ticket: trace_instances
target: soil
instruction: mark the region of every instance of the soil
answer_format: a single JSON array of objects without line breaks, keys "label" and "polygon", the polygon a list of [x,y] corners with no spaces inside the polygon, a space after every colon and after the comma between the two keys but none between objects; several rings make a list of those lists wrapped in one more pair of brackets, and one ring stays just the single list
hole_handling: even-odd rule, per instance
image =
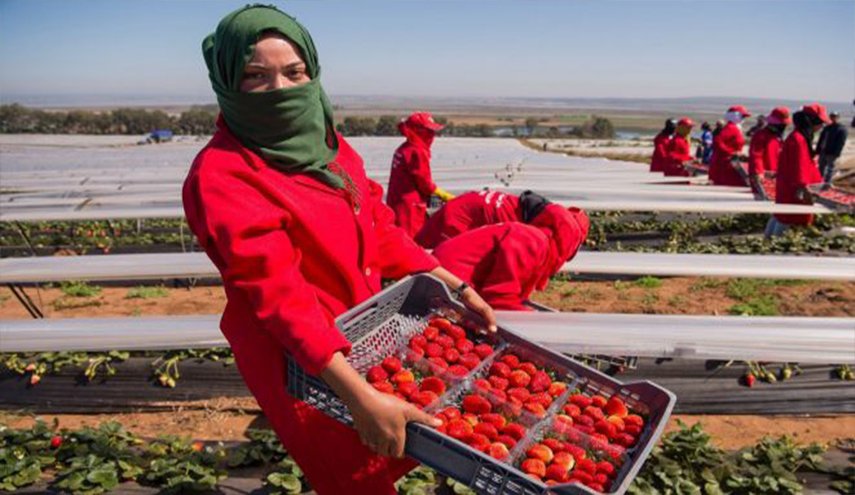
[{"label": "soil", "polygon": [[[726,315],[733,306],[754,298],[766,296],[773,301],[778,314],[786,316],[806,316],[845,317],[855,315],[855,282],[819,281],[760,281],[754,289],[754,293],[741,300],[727,295],[729,284],[745,282],[719,278],[676,277],[652,280],[662,284],[657,287],[646,288],[638,281],[553,281],[544,292],[535,294],[533,301],[564,311],[603,313],[629,313]],[[127,299],[131,287],[104,287],[98,295],[90,297],[73,297],[65,295],[60,288],[28,288],[27,292],[33,301],[40,306],[46,317],[63,318],[213,314],[220,313],[225,305],[225,296],[220,286],[204,286],[189,288],[165,289],[167,296]],[[28,314],[7,287],[0,288],[0,319],[29,318]]]}]

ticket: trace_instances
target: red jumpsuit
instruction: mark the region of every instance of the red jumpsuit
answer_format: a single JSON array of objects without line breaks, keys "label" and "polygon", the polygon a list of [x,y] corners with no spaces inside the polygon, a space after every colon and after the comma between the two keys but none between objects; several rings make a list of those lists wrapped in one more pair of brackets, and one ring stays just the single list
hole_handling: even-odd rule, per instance
[{"label": "red jumpsuit", "polygon": [[669,144],[672,138],[671,136],[660,132],[654,139],[654,149],[651,159],[649,172],[664,172],[664,161],[668,144]]},{"label": "red jumpsuit", "polygon": [[748,158],[749,170],[749,175],[758,175],[762,176],[767,172],[776,172],[778,167],[779,156],[781,149],[781,138],[777,135],[768,129],[764,128],[755,133],[752,137],[750,142]]},{"label": "red jumpsuit", "polygon": [[687,139],[683,135],[676,134],[667,146],[663,162],[663,171],[665,176],[690,176],[689,172],[682,167],[682,163],[692,160],[691,148]]},{"label": "red jumpsuit", "polygon": [[734,168],[731,163],[731,159],[742,151],[745,141],[741,130],[734,122],[728,122],[714,140],[712,162],[710,167],[709,178],[714,185],[737,186],[746,186],[746,181]]},{"label": "red jumpsuit", "polygon": [[427,207],[430,197],[437,187],[432,179],[430,165],[431,153],[430,148],[433,138],[433,132],[403,123],[400,127],[401,132],[407,137],[407,141],[398,147],[393,157],[387,193],[386,202],[395,214],[395,223],[412,237],[416,235],[424,224],[427,214]]},{"label": "red jumpsuit", "polygon": [[395,460],[374,455],[360,443],[357,433],[286,393],[285,351],[311,374],[321,373],[336,351],[349,352],[350,344],[335,326],[333,318],[381,290],[381,277],[394,278],[434,269],[439,263],[394,225],[392,212],[382,203],[382,188],[366,177],[360,156],[339,136],[340,150],[332,165],[349,174],[355,185],[354,193],[336,190],[308,175],[281,173],[242,145],[219,119],[217,133],[195,159],[183,186],[183,203],[189,226],[221,274],[228,301],[219,326],[233,349],[239,371],[282,442],[319,494],[355,493],[364,494],[394,494],[393,481],[417,465],[412,460]]},{"label": "red jumpsuit", "polygon": [[432,249],[442,242],[470,230],[486,225],[505,222],[520,222],[519,197],[495,191],[466,192],[452,199],[430,217],[414,239],[425,248]]},{"label": "red jumpsuit", "polygon": [[545,267],[549,264],[550,246],[548,234],[542,229],[518,222],[510,222],[483,226],[463,233],[439,244],[433,253],[444,267],[468,283],[495,309],[514,310],[527,310],[523,304],[545,276]]},{"label": "red jumpsuit", "polygon": [[[776,178],[776,193],[775,202],[783,204],[805,204],[796,198],[796,191],[808,185],[823,182],[816,163],[811,154],[805,137],[799,131],[793,131],[784,142]],[[810,225],[813,221],[813,214],[775,214],[776,219],[782,223],[794,225]]]}]

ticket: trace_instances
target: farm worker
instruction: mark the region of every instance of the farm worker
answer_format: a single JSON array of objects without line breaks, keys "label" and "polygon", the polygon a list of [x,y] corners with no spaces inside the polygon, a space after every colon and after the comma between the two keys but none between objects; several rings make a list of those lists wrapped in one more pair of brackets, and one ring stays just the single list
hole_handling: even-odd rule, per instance
[{"label": "farm worker", "polygon": [[839,121],[840,113],[831,111],[830,116],[831,124],[825,127],[821,133],[817,147],[817,154],[819,158],[819,164],[820,172],[823,177],[824,182],[827,187],[831,185],[834,174],[836,162],[840,156],[845,145],[848,135],[848,131]]},{"label": "farm worker", "polygon": [[[812,204],[811,195],[807,186],[823,182],[818,170],[813,147],[813,135],[822,128],[823,124],[830,122],[824,106],[815,103],[804,107],[793,115],[793,123],[795,128],[789,135],[784,142],[780,157],[776,179],[776,204]],[[810,225],[813,220],[813,214],[775,214],[767,225],[766,232],[767,237],[779,235],[791,225]]]},{"label": "farm worker", "polygon": [[435,195],[444,201],[451,200],[454,196],[440,188],[433,182],[431,174],[431,146],[436,134],[444,126],[435,122],[430,113],[417,111],[398,124],[398,128],[407,140],[398,147],[393,156],[387,194],[386,202],[395,214],[395,223],[411,236],[415,236],[426,220],[428,204],[431,196]]},{"label": "farm worker", "polygon": [[[407,421],[435,424],[432,417],[391,395],[379,394],[344,359],[352,345],[335,326],[333,318],[381,290],[381,278],[398,278],[412,273],[429,272],[457,290],[463,282],[439,266],[438,262],[394,225],[392,212],[382,203],[382,187],[366,177],[361,158],[333,127],[332,108],[321,86],[318,55],[309,32],[294,19],[272,6],[252,5],[231,12],[203,42],[204,57],[221,112],[214,137],[196,156],[183,186],[183,204],[190,227],[221,274],[228,302],[219,325],[233,350],[240,373],[282,442],[318,494],[395,494],[393,482],[417,464],[402,458]],[[285,352],[309,373],[326,381],[347,406],[354,419],[354,429],[348,428],[287,393]],[[489,329],[495,329],[493,312],[473,289],[461,290],[462,300],[485,318]]]},{"label": "farm worker", "polygon": [[707,122],[703,122],[701,126],[702,133],[701,131],[698,157],[702,164],[709,164],[712,155],[713,135],[710,124]]},{"label": "farm worker", "polygon": [[667,146],[671,139],[676,128],[676,122],[672,119],[667,119],[663,128],[654,138],[654,149],[651,159],[649,172],[664,172],[664,159]]},{"label": "farm worker", "polygon": [[440,243],[462,233],[485,225],[506,222],[519,222],[528,223],[542,211],[549,202],[543,197],[531,191],[524,191],[519,197],[497,191],[484,190],[482,191],[471,191],[456,197],[441,207],[437,212],[430,216],[415,238],[418,243],[426,248],[431,249]]},{"label": "farm worker", "polygon": [[725,116],[726,123],[719,134],[714,139],[714,148],[709,175],[709,179],[714,185],[741,186],[746,185],[744,180],[734,167],[732,161],[741,153],[745,143],[741,127],[742,121],[751,115],[743,105],[737,105],[729,108]]},{"label": "farm worker", "polygon": [[589,219],[582,210],[550,204],[534,223],[509,222],[483,226],[463,233],[439,244],[433,252],[442,265],[472,286],[495,308],[509,310],[528,310],[525,304],[534,290],[543,290],[551,277],[557,273],[565,263],[574,257],[587,235],[589,227]]},{"label": "farm worker", "polygon": [[689,118],[685,117],[678,121],[674,136],[667,146],[663,162],[664,168],[663,172],[665,176],[690,176],[689,172],[682,166],[687,162],[692,161],[690,138],[690,133],[695,123]]},{"label": "farm worker", "polygon": [[774,176],[777,170],[783,134],[787,126],[791,123],[790,111],[785,107],[776,107],[766,118],[766,125],[752,136],[749,147],[748,160],[750,185],[757,196],[767,199],[760,179],[765,175]]}]

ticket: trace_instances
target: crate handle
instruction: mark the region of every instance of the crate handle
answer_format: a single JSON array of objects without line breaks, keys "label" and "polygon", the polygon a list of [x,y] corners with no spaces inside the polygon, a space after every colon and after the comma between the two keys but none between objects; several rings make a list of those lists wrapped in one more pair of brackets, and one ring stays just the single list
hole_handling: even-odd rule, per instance
[{"label": "crate handle", "polygon": [[374,302],[364,307],[355,308],[355,312],[349,315],[347,319],[343,319],[336,322],[339,327],[346,325],[355,325],[359,321],[364,319],[372,315],[376,311],[379,304],[378,302]]}]

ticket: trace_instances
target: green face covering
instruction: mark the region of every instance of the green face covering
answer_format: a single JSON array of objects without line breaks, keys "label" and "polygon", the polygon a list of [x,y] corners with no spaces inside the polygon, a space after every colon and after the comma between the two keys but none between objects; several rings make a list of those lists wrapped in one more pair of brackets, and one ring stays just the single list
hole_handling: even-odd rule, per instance
[{"label": "green face covering", "polygon": [[[338,142],[333,129],[332,107],[320,83],[320,69],[314,44],[308,31],[293,18],[272,6],[252,5],[236,10],[222,19],[215,32],[204,39],[202,47],[210,79],[226,124],[244,145],[260,154],[273,166],[288,173],[308,173],[335,188],[345,187],[342,178],[329,170],[328,165],[337,155]],[[272,31],[281,34],[297,46],[305,63],[310,82],[299,86],[264,92],[241,92],[240,87],[246,65],[252,57],[255,45],[262,33]]]}]

